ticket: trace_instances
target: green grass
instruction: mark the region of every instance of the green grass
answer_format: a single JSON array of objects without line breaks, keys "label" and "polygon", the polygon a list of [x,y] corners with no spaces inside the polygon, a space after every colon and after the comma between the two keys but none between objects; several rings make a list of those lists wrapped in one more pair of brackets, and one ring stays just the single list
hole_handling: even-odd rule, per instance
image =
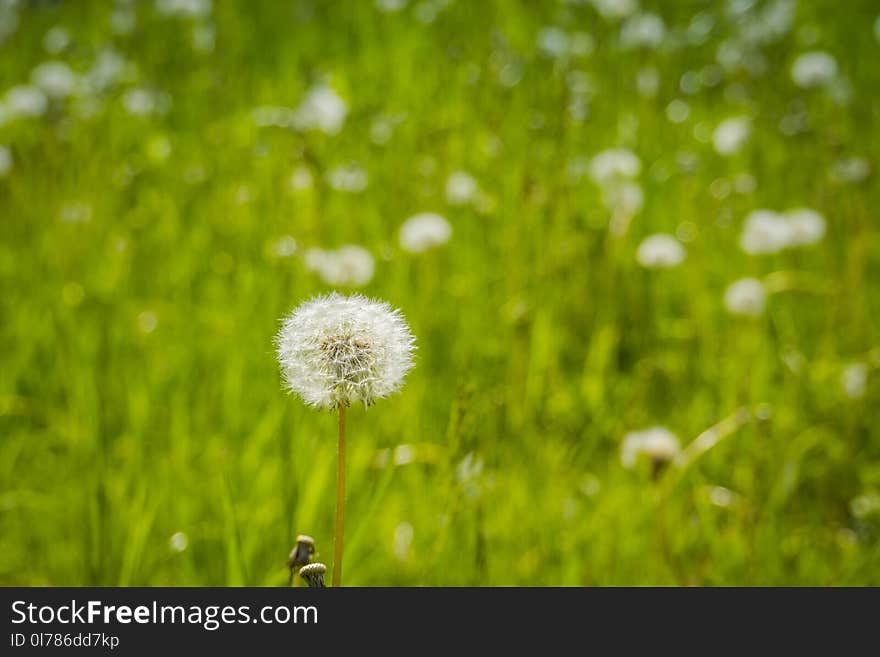
[{"label": "green grass", "polygon": [[[396,13],[380,13],[371,2],[216,2],[209,21],[217,28],[214,52],[192,52],[193,19],[161,17],[152,3],[137,3],[135,32],[114,36],[108,24],[111,2],[30,3],[19,10],[20,26],[0,47],[0,92],[26,81],[33,66],[56,57],[85,72],[100,48],[111,47],[137,66],[132,78],[107,91],[102,111],[81,119],[68,101],[43,116],[0,124],[0,143],[11,146],[15,164],[0,184],[0,581],[8,585],[285,585],[287,554],[299,532],[314,536],[323,562],[332,554],[336,419],[283,394],[272,342],[281,315],[327,287],[296,258],[274,257],[273,241],[291,234],[302,248],[360,244],[376,255],[376,276],[362,291],[402,309],[418,340],[417,364],[399,395],[349,413],[346,585],[880,585],[880,511],[853,513],[852,499],[880,494],[880,242],[878,185],[880,52],[873,25],[879,9],[872,2],[801,1],[792,31],[764,47],[765,73],[728,72],[717,85],[686,96],[677,87],[682,74],[713,63],[719,43],[735,29],[716,2],[641,2],[661,14],[669,28],[685,28],[701,10],[716,21],[705,43],[675,49],[619,51],[616,27],[585,4],[452,1],[424,24],[419,1]],[[624,433],[657,423],[669,427],[685,444],[741,407],[752,417],[682,471],[671,469],[656,483],[645,466],[624,470],[618,453]],[[598,189],[588,178],[572,183],[567,164],[617,145],[631,148],[641,157],[645,204],[623,236],[612,235]],[[829,223],[821,244],[769,256],[747,256],[737,246],[743,219],[754,208],[816,207]],[[321,75],[348,101],[350,112],[338,136],[254,125],[252,110],[261,105],[295,106]],[[787,71],[796,54],[813,48],[832,52],[853,89],[849,104],[794,86]],[[743,320],[725,312],[722,292],[733,279],[795,271],[796,289],[772,294],[763,317]],[[439,211],[454,225],[451,243],[420,257],[401,252],[396,240],[401,221],[419,211]],[[644,235],[690,231],[685,263],[669,271],[642,270],[633,256]],[[536,34],[546,24],[593,35],[594,53],[556,63],[535,50]],[[753,133],[742,152],[726,159],[692,135],[740,113],[753,116]],[[172,98],[168,114],[136,118],[119,99],[132,86],[156,87]],[[446,205],[444,181],[456,169],[474,174],[485,197],[477,207]],[[354,160],[367,171],[370,185],[360,194],[334,191],[323,180],[324,172]],[[830,164],[848,154],[871,157],[872,174],[861,183],[837,183],[827,176]],[[572,70],[585,71],[594,88],[586,118],[577,122],[566,112]],[[849,399],[839,383],[843,367],[855,361],[870,363],[865,397]],[[755,192],[715,198],[710,183],[746,172],[755,177]],[[371,142],[369,128],[378,114],[406,116],[385,145]],[[54,25],[65,25],[73,40],[64,54],[46,55],[42,36]],[[662,80],[656,97],[640,96],[634,80],[643,66],[655,66]],[[71,201],[91,205],[89,222],[63,222],[60,209]],[[675,97],[685,99],[692,111],[685,123],[670,123],[664,109]],[[790,113],[807,112],[807,129],[788,137],[777,126]],[[315,176],[313,188],[292,192],[288,179],[302,165]],[[411,463],[395,465],[395,446],[411,445]],[[187,549],[174,552],[168,539],[184,531]],[[683,152],[696,158],[693,171],[680,168]]]}]

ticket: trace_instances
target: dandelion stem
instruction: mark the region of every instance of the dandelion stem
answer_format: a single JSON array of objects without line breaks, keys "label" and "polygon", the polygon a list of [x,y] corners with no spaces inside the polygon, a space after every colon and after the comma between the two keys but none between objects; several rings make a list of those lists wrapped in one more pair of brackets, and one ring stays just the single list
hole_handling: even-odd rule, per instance
[{"label": "dandelion stem", "polygon": [[336,587],[341,586],[344,522],[345,482],[345,428],[346,406],[342,403],[338,409],[339,413],[338,426],[338,447],[335,528],[332,580],[332,585]]}]

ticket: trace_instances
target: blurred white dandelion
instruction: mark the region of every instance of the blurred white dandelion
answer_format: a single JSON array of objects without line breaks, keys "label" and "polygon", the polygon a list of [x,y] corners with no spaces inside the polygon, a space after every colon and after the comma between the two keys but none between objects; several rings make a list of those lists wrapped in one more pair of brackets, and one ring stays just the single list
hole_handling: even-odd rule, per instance
[{"label": "blurred white dandelion", "polygon": [[808,208],[799,208],[787,211],[784,215],[788,222],[790,230],[788,246],[793,247],[811,245],[820,242],[825,235],[826,225],[824,217],[816,211]]},{"label": "blurred white dandelion", "polygon": [[730,155],[740,151],[750,135],[751,129],[751,121],[746,117],[734,117],[723,120],[715,129],[712,134],[712,140],[713,146],[718,153],[722,155]]},{"label": "blurred white dandelion", "polygon": [[758,209],[750,213],[746,218],[740,240],[740,245],[743,251],[751,255],[777,253],[789,245],[791,237],[791,227],[786,218],[774,211],[765,209]]},{"label": "blurred white dandelion", "polygon": [[210,16],[212,9],[212,0],[156,0],[155,4],[157,12],[166,16],[179,17],[193,19],[200,19]]},{"label": "blurred white dandelion", "polygon": [[444,217],[435,213],[425,212],[413,215],[402,224],[399,234],[399,241],[402,248],[411,253],[420,253],[444,244],[448,242],[452,233],[451,225]]},{"label": "blurred white dandelion", "polygon": [[464,171],[454,171],[447,177],[445,188],[445,194],[447,202],[451,205],[457,206],[466,205],[476,200],[479,192],[479,187],[475,177]]},{"label": "blurred white dandelion", "polygon": [[368,185],[368,177],[367,173],[361,166],[353,162],[335,167],[327,172],[325,177],[328,184],[334,190],[351,193],[359,193],[365,190]]},{"label": "blurred white dandelion", "polygon": [[285,235],[276,239],[271,245],[271,252],[275,257],[282,258],[292,257],[297,251],[298,246],[295,238],[289,235]]},{"label": "blurred white dandelion", "polygon": [[853,399],[858,399],[864,397],[867,389],[868,371],[867,363],[859,362],[850,365],[845,368],[841,375],[841,383],[844,393],[849,397]]},{"label": "blurred white dandelion", "polygon": [[593,157],[589,166],[589,174],[592,180],[601,186],[615,183],[637,177],[641,171],[641,159],[632,151],[625,148],[613,148],[602,151]]},{"label": "blurred white dandelion", "polygon": [[369,405],[396,392],[413,365],[414,338],[401,313],[385,302],[370,299],[358,294],[348,296],[332,293],[306,301],[285,318],[275,341],[285,386],[291,392],[296,394],[309,406],[331,410],[357,401]]},{"label": "blurred white dandelion", "polygon": [[636,258],[639,264],[646,268],[653,269],[666,269],[676,267],[685,260],[685,250],[683,246],[673,235],[659,233],[646,237],[637,248]]},{"label": "blurred white dandelion", "polygon": [[65,98],[74,92],[78,81],[77,76],[66,63],[58,61],[47,61],[34,68],[31,73],[31,82],[52,98]]},{"label": "blurred white dandelion", "polygon": [[5,95],[5,104],[6,110],[11,117],[35,117],[43,115],[48,108],[48,99],[45,93],[38,87],[31,85],[18,85],[9,89]]},{"label": "blurred white dandelion", "polygon": [[185,551],[188,545],[188,536],[183,532],[177,531],[169,538],[169,545],[172,551],[177,552],[181,552]]},{"label": "blurred white dandelion", "polygon": [[638,9],[638,0],[589,0],[595,9],[604,17],[608,19],[616,19],[623,18],[632,14]]},{"label": "blurred white dandelion", "polygon": [[329,135],[336,135],[341,131],[348,113],[348,106],[339,94],[326,84],[321,83],[314,86],[308,90],[304,99],[296,110],[294,121],[296,128],[303,130],[317,130]]},{"label": "blurred white dandelion", "polygon": [[731,314],[749,316],[760,316],[764,311],[766,303],[767,291],[763,283],[755,278],[742,278],[731,284],[724,293],[724,305]]},{"label": "blurred white dandelion", "polygon": [[859,156],[849,156],[833,162],[829,170],[829,174],[832,179],[838,182],[851,183],[856,183],[864,181],[869,176],[871,169],[870,163],[867,158]]},{"label": "blurred white dandelion", "polygon": [[122,98],[123,105],[128,113],[137,116],[147,116],[153,114],[164,114],[170,108],[170,97],[164,93],[145,88],[134,88],[126,91]]},{"label": "blurred white dandelion", "polygon": [[307,269],[318,274],[326,284],[336,286],[361,287],[369,283],[374,274],[375,262],[373,256],[365,248],[355,245],[345,245],[336,250],[327,250],[312,248],[305,253],[304,260]]},{"label": "blurred white dandelion", "polygon": [[827,52],[819,51],[811,51],[799,55],[792,64],[791,71],[792,78],[796,85],[803,88],[810,88],[826,86],[836,79],[838,72],[838,65],[836,59]]},{"label": "blurred white dandelion", "polygon": [[644,48],[655,48],[662,43],[666,35],[666,29],[664,21],[657,15],[649,13],[644,13],[631,16],[622,24],[620,32],[620,46],[625,49]]},{"label": "blurred white dandelion", "polygon": [[653,464],[667,463],[675,459],[681,451],[679,439],[668,428],[661,426],[654,426],[642,430],[630,432],[625,435],[621,444],[620,456],[622,465],[627,468],[631,468],[635,466],[641,456],[649,458]]},{"label": "blurred white dandelion", "polygon": [[69,32],[63,26],[56,26],[49,29],[45,34],[43,40],[43,47],[49,54],[56,55],[60,53],[67,48],[71,40]]}]

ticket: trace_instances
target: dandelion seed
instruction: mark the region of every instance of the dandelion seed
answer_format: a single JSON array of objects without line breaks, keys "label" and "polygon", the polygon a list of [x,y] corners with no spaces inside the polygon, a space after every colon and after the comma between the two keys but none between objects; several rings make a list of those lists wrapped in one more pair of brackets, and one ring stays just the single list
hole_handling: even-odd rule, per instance
[{"label": "dandelion seed", "polygon": [[368,406],[378,399],[387,397],[398,389],[413,363],[414,338],[400,313],[383,302],[370,300],[360,295],[347,297],[334,293],[304,303],[286,318],[276,339],[277,352],[287,389],[301,397],[306,404],[320,408],[331,409],[361,401]]},{"label": "dandelion seed", "polygon": [[760,280],[753,278],[744,278],[736,281],[727,288],[724,294],[724,304],[729,312],[736,315],[753,316],[759,316],[764,312],[767,295],[767,291],[764,285]]},{"label": "dandelion seed", "polygon": [[864,363],[855,363],[846,367],[841,374],[841,384],[844,392],[850,399],[859,399],[865,396],[867,388],[868,372],[868,366]]},{"label": "dandelion seed", "polygon": [[289,184],[292,191],[301,191],[309,189],[313,186],[313,177],[311,171],[305,166],[300,166],[295,169],[290,178]]},{"label": "dandelion seed", "polygon": [[17,85],[8,90],[5,96],[5,104],[6,110],[11,117],[35,117],[43,115],[48,108],[48,99],[46,95],[40,88],[30,85]]},{"label": "dandelion seed", "polygon": [[305,253],[305,264],[307,269],[319,275],[326,284],[334,286],[362,287],[369,283],[374,274],[375,262],[370,252],[360,246],[352,245],[347,245],[333,251],[312,248]]},{"label": "dandelion seed", "polygon": [[650,459],[655,477],[664,466],[675,459],[681,451],[679,440],[673,433],[663,426],[655,426],[643,430],[627,433],[622,441],[620,457],[622,465],[629,469],[635,466],[640,457],[644,456]]},{"label": "dandelion seed", "polygon": [[419,213],[406,220],[400,228],[399,241],[402,248],[411,253],[420,253],[444,244],[448,242],[452,233],[452,229],[448,221],[440,215],[435,213]]},{"label": "dandelion seed", "polygon": [[570,42],[568,34],[560,28],[555,26],[550,26],[540,29],[537,35],[537,47],[540,52],[549,57],[558,59],[564,57],[568,54],[570,46]]},{"label": "dandelion seed", "polygon": [[803,88],[811,88],[827,86],[836,79],[838,72],[838,64],[834,57],[823,51],[811,51],[798,56],[792,64],[791,73],[792,78],[796,85]]},{"label": "dandelion seed", "polygon": [[645,238],[639,245],[636,256],[638,263],[644,267],[651,269],[663,269],[672,268],[682,263],[685,257],[685,249],[674,236],[667,234],[655,234]]},{"label": "dandelion seed", "polygon": [[750,120],[745,117],[736,117],[724,120],[718,125],[712,134],[712,142],[715,149],[720,155],[730,155],[740,151],[748,138],[751,131],[751,127]]}]

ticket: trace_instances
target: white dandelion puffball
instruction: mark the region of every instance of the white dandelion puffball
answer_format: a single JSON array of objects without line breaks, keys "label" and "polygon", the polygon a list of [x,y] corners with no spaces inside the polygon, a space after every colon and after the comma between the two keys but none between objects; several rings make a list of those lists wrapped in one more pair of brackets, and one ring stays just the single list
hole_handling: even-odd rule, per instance
[{"label": "white dandelion puffball", "polygon": [[316,408],[333,409],[359,401],[368,406],[378,399],[386,397],[398,390],[405,376],[413,366],[414,338],[400,311],[381,301],[372,300],[360,295],[344,296],[334,293],[314,298],[302,304],[284,319],[275,340],[277,354],[286,388],[300,396],[305,403]]},{"label": "white dandelion puffball", "polygon": [[789,223],[790,233],[789,246],[804,246],[817,243],[823,239],[826,231],[825,221],[821,214],[812,209],[802,208],[786,212],[785,216]]},{"label": "white dandelion puffball", "polygon": [[309,249],[305,255],[305,264],[307,269],[319,275],[326,284],[335,286],[362,287],[370,282],[374,276],[375,262],[373,256],[364,248],[354,245],[345,245],[336,250]]},{"label": "white dandelion puffball", "polygon": [[645,238],[640,244],[637,250],[636,257],[638,263],[644,267],[652,269],[662,269],[674,267],[682,263],[685,257],[685,250],[681,243],[673,236],[668,234],[655,234]]},{"label": "white dandelion puffball", "polygon": [[759,209],[750,213],[746,218],[740,240],[740,245],[743,251],[751,255],[776,253],[788,247],[791,240],[791,226],[785,217],[774,211],[763,209]]},{"label": "white dandelion puffball", "polygon": [[625,435],[621,445],[621,461],[624,467],[631,468],[635,465],[640,455],[644,455],[656,462],[670,462],[680,453],[680,444],[678,438],[666,428],[661,426],[655,426],[643,430],[631,432]]},{"label": "white dandelion puffball", "polygon": [[841,377],[841,382],[844,392],[849,398],[856,399],[864,397],[867,388],[868,368],[865,363],[855,363],[846,367],[843,371]]},{"label": "white dandelion puffball", "polygon": [[750,120],[746,117],[735,117],[724,120],[717,126],[712,135],[712,141],[714,149],[721,155],[731,155],[737,152],[742,148],[749,136],[751,131],[751,127]]},{"label": "white dandelion puffball", "polygon": [[625,17],[635,12],[638,8],[638,4],[637,0],[591,0],[591,3],[598,12],[604,17],[608,19],[613,19]]},{"label": "white dandelion puffball", "polygon": [[0,146],[0,177],[6,176],[12,168],[13,164],[13,159],[11,150],[8,147]]},{"label": "white dandelion puffball", "polygon": [[655,14],[646,13],[635,15],[627,19],[621,27],[620,36],[621,47],[625,49],[632,49],[640,47],[653,48],[661,44],[666,36],[666,28],[662,19]]},{"label": "white dandelion puffball", "polygon": [[731,284],[724,293],[724,305],[731,314],[757,317],[763,313],[766,305],[767,291],[761,280],[753,278],[742,278]]},{"label": "white dandelion puffball", "polygon": [[365,190],[368,185],[368,174],[361,166],[355,163],[350,163],[333,168],[327,172],[325,178],[329,186],[336,191],[351,193],[359,193]]},{"label": "white dandelion puffball", "polygon": [[34,85],[39,88],[52,98],[64,98],[73,93],[78,82],[78,78],[68,65],[59,61],[48,61],[35,67],[31,73],[31,80]]},{"label": "white dandelion puffball", "polygon": [[399,241],[402,248],[411,253],[420,253],[444,244],[448,242],[452,233],[452,229],[448,221],[440,215],[435,213],[419,213],[407,219],[400,228]]},{"label": "white dandelion puffball", "polygon": [[5,96],[5,102],[6,108],[9,114],[14,117],[34,117],[43,115],[46,111],[48,107],[48,99],[45,93],[37,87],[30,85],[18,85],[8,90]]},{"label": "white dandelion puffball", "polygon": [[303,130],[318,130],[332,136],[339,133],[343,126],[348,113],[348,105],[333,89],[323,83],[311,88],[296,111],[295,122],[296,127]]},{"label": "white dandelion puffball", "polygon": [[476,179],[471,175],[463,171],[454,171],[448,176],[445,187],[445,194],[447,202],[451,205],[459,206],[468,204],[475,200],[478,193],[479,189]]},{"label": "white dandelion puffball", "polygon": [[635,153],[625,148],[611,148],[603,151],[594,156],[589,165],[589,174],[593,181],[602,186],[634,178],[639,175],[641,168],[641,161]]},{"label": "white dandelion puffball", "polygon": [[791,76],[796,85],[803,88],[811,88],[824,86],[834,81],[838,72],[838,64],[834,57],[824,51],[812,51],[799,55],[795,60],[791,69]]}]

